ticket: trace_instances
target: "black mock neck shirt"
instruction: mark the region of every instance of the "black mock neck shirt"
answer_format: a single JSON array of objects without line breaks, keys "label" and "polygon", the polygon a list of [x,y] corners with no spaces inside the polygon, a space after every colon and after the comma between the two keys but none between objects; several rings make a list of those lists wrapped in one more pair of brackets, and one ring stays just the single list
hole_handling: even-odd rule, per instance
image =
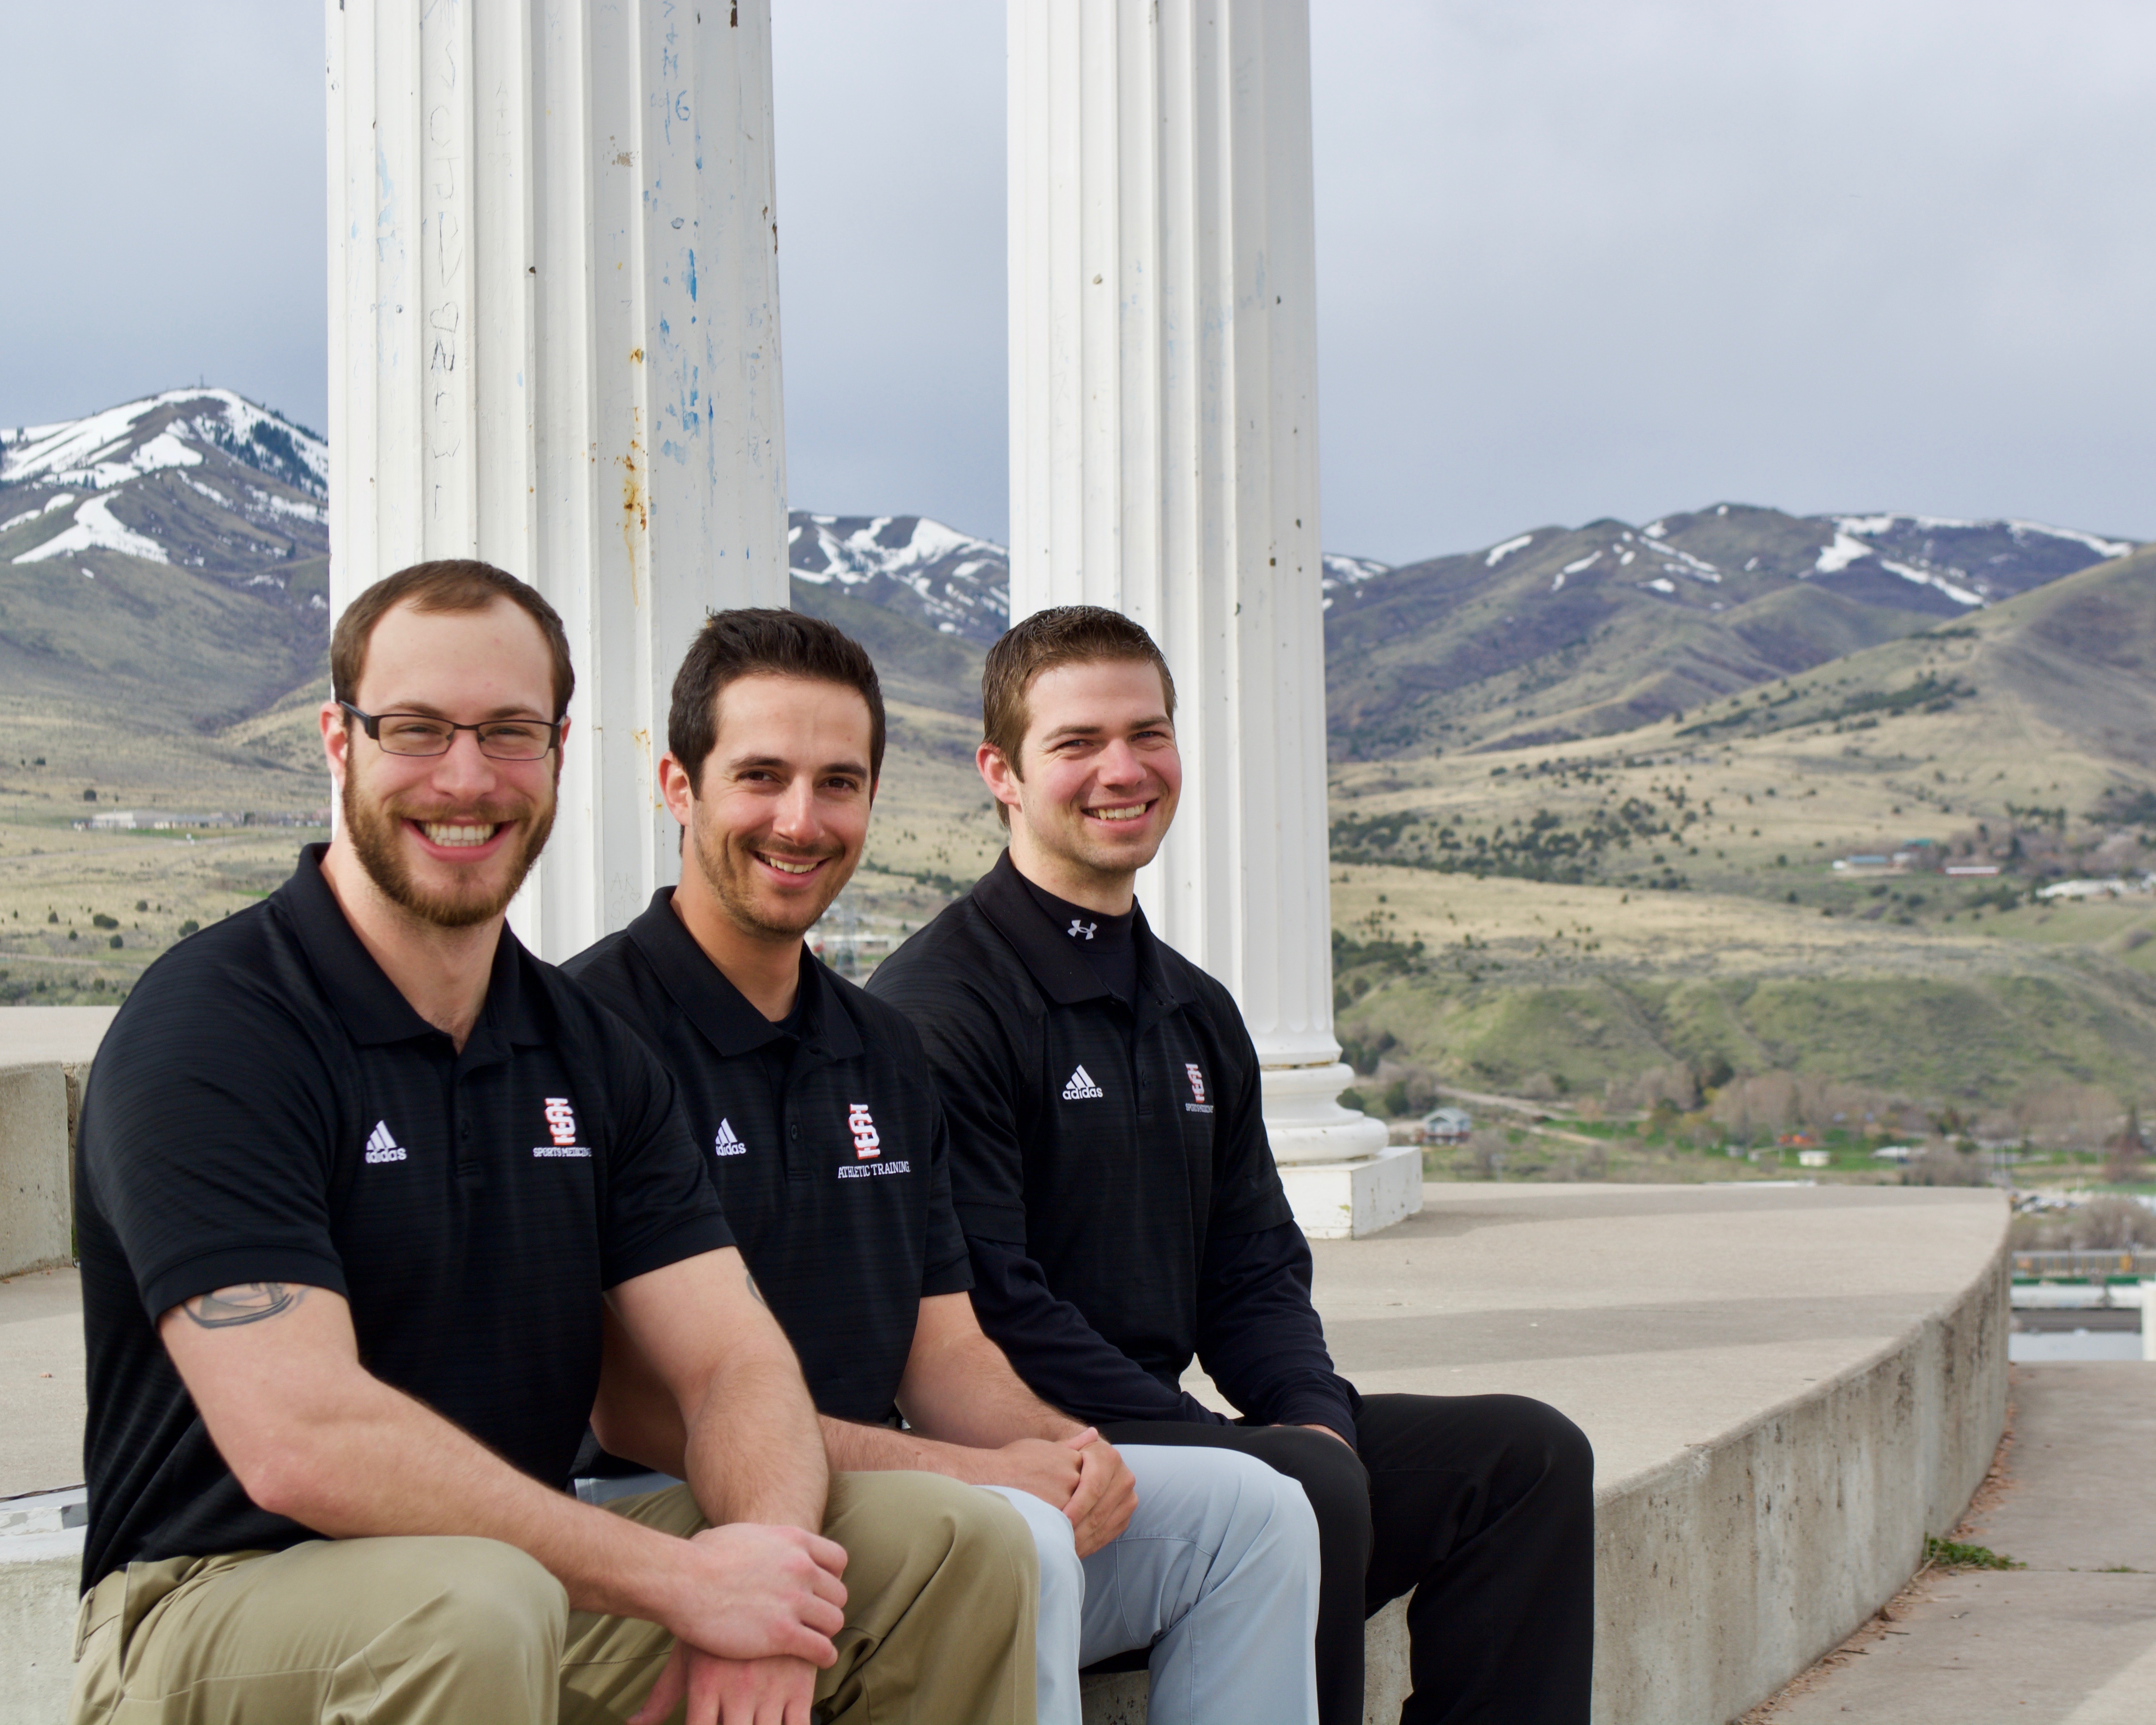
[{"label": "black mock neck shirt", "polygon": [[1137,917],[1137,906],[1118,916],[1110,916],[1069,902],[1019,875],[1025,892],[1083,960],[1109,993],[1128,1006],[1137,1000],[1138,984],[1138,962],[1135,932]]}]

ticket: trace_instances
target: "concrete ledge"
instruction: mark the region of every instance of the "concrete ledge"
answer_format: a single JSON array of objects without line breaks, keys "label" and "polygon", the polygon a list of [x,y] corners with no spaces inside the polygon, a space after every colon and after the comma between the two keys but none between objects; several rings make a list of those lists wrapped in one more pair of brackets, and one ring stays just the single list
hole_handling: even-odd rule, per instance
[{"label": "concrete ledge", "polygon": [[[1587,1430],[1598,1455],[1595,1725],[1722,1725],[1773,1693],[1889,1599],[1920,1562],[1924,1535],[1948,1531],[1982,1478],[2005,1421],[2007,1328],[2006,1204],[1999,1194],[1877,1188],[1779,1189],[1762,1184],[1684,1188],[1429,1185],[1421,1214],[1376,1239],[1317,1245],[1317,1300],[1338,1364],[1366,1392],[1526,1393],[1560,1406]],[[1397,1601],[1368,1625],[1366,1720],[1393,1725],[1408,1686],[1403,1605]],[[1135,1725],[1145,1717],[1142,1675],[1094,1680],[1086,1689],[1086,1725]],[[1184,1387],[1222,1406],[1200,1373]]]},{"label": "concrete ledge", "polygon": [[72,1209],[69,1092],[65,1075],[57,1064],[0,1066],[0,1277],[72,1262]]},{"label": "concrete ledge", "polygon": [[83,1543],[83,1492],[80,1489],[0,1500],[0,1647],[9,1651],[8,1681],[0,1686],[0,1725],[45,1725],[64,1716],[73,1675],[72,1650]]},{"label": "concrete ledge", "polygon": [[1717,1725],[1753,1707],[1844,1640],[1900,1589],[1922,1561],[1926,1535],[1948,1533],[1981,1482],[2004,1426],[2007,1367],[2007,1268],[2003,1239],[1998,1253],[1964,1289],[1869,1358],[1722,1436],[1597,1491],[1598,1642],[1594,1718],[1600,1724],[1653,1719]]}]

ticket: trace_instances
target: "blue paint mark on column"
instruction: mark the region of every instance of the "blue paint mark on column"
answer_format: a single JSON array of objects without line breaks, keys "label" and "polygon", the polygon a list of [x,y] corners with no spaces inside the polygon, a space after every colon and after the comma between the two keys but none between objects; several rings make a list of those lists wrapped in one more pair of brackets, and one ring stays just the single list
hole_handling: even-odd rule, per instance
[{"label": "blue paint mark on column", "polygon": [[692,304],[696,300],[697,295],[696,266],[693,249],[689,249],[687,254],[687,267],[686,285]]}]

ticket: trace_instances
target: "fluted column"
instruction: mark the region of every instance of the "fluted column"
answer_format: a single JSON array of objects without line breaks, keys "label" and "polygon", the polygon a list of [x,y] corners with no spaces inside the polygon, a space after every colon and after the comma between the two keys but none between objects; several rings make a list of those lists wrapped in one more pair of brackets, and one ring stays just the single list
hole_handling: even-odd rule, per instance
[{"label": "fluted column", "polygon": [[1012,615],[1078,601],[1121,609],[1153,633],[1175,673],[1185,788],[1176,827],[1139,886],[1148,917],[1163,936],[1231,987],[1264,1064],[1268,1128],[1283,1163],[1334,1162],[1382,1150],[1384,1128],[1336,1102],[1350,1076],[1332,1033],[1316,394],[1315,283],[1307,11],[1302,0],[1009,0]]},{"label": "fluted column", "polygon": [[786,516],[779,359],[768,1],[327,0],[332,610],[380,575],[424,557],[480,557],[535,583],[565,617],[579,678],[555,835],[511,916],[537,950],[557,960],[626,922],[678,867],[674,825],[654,791],[672,673],[707,607],[787,602]]}]

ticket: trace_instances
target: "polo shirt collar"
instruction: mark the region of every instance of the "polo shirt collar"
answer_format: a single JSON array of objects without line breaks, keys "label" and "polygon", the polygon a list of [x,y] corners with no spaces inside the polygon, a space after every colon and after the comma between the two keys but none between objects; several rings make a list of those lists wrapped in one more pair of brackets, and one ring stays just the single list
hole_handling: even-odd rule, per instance
[{"label": "polo shirt collar", "polygon": [[[626,932],[677,1007],[722,1058],[732,1058],[766,1045],[781,1035],[781,1025],[766,1018],[706,955],[671,906],[673,887],[656,891],[647,909],[630,923]],[[824,975],[824,968],[803,943],[800,951],[799,1000],[803,1007],[801,1045],[806,1052],[834,1059],[850,1059],[864,1052],[859,1033]]]},{"label": "polo shirt collar", "polygon": [[[329,845],[319,842],[302,847],[295,871],[278,893],[327,998],[355,1044],[380,1045],[444,1033],[418,1014],[362,943],[321,870]],[[523,947],[505,922],[493,958],[485,1004],[464,1054],[465,1065],[474,1064],[474,1051],[503,1044],[539,1045],[548,1040],[534,1012],[522,977]]]},{"label": "polo shirt collar", "polygon": [[[1091,968],[1060,935],[1028,891],[1007,847],[989,872],[977,883],[970,895],[983,916],[1009,941],[1042,993],[1059,1006],[1115,998]],[[1192,997],[1175,986],[1161,960],[1159,943],[1150,930],[1142,906],[1135,906],[1132,930],[1139,983],[1138,1017],[1142,1024]]]}]

